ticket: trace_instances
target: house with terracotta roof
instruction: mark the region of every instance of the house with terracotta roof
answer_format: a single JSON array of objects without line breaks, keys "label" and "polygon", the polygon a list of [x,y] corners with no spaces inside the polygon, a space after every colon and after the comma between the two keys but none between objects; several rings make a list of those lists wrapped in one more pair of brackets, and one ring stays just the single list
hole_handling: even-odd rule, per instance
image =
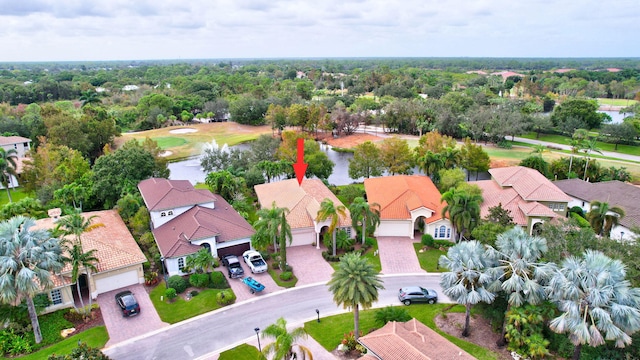
[{"label": "house with terracotta roof", "polygon": [[389,322],[383,327],[364,336],[359,338],[359,343],[363,345],[367,350],[367,354],[360,359],[372,359],[389,360],[393,359],[402,360],[470,360],[475,358],[465,351],[436,332],[415,319],[405,322],[397,322],[393,321]]},{"label": "house with terracotta roof", "polygon": [[591,202],[596,201],[608,203],[610,207],[617,206],[621,208],[625,211],[625,216],[619,219],[619,224],[611,229],[610,237],[614,239],[629,240],[633,240],[639,235],[633,230],[640,229],[640,188],[630,184],[619,181],[609,181],[592,183],[578,179],[568,179],[564,180],[555,181],[554,184],[568,195],[571,199],[568,205],[570,208],[576,206],[580,207],[585,212],[591,211]]},{"label": "house with terracotta roof", "polygon": [[[280,208],[285,208],[289,210],[286,219],[291,228],[293,241],[290,246],[297,246],[315,244],[319,248],[321,237],[328,229],[330,220],[318,222],[316,219],[322,200],[329,199],[337,206],[345,206],[327,187],[321,180],[305,178],[299,186],[297,179],[291,179],[258,185],[254,187],[261,208],[271,208],[273,203]],[[341,216],[339,222],[338,229],[344,230],[351,238],[355,237],[355,232],[352,227],[352,222],[348,208],[345,216]]]},{"label": "house with terracotta roof", "polygon": [[187,256],[195,253],[204,247],[208,249],[214,257],[221,257],[228,254],[233,254],[241,256],[244,251],[251,249],[251,237],[255,232],[252,226],[224,199],[220,196],[204,189],[195,189],[188,180],[169,180],[162,178],[149,178],[137,184],[151,218],[152,233],[157,244],[168,275],[183,275]]},{"label": "house with terracotta roof", "polygon": [[442,210],[446,204],[441,202],[441,194],[428,176],[420,175],[397,175],[375,178],[368,178],[364,180],[364,184],[367,200],[371,204],[377,203],[380,207],[380,224],[376,230],[374,236],[398,236],[414,238],[414,233],[419,232],[432,234],[435,239],[454,239],[452,225],[448,218],[442,216]]},{"label": "house with terracotta roof", "polygon": [[500,205],[511,213],[514,223],[526,229],[531,234],[537,225],[553,218],[566,216],[570,199],[566,194],[543,175],[536,170],[520,166],[489,169],[492,178],[488,180],[469,182],[480,187],[484,201],[481,205],[481,217],[485,218],[489,213],[489,209]]},{"label": "house with terracotta roof", "polygon": [[[81,214],[85,220],[95,216],[90,223],[100,225],[89,231],[81,234],[81,244],[84,252],[95,250],[94,256],[98,259],[95,272],[80,268],[78,279],[82,296],[90,296],[94,299],[100,294],[132,285],[144,283],[143,265],[147,260],[120,216],[116,210],[94,211]],[[60,273],[53,276],[54,287],[47,292],[52,303],[46,310],[51,311],[73,306],[74,299],[77,295],[76,286],[71,279],[72,266],[68,262]],[[51,217],[37,220],[34,229],[44,229],[51,230],[56,227],[58,219],[57,214],[54,210]]]}]

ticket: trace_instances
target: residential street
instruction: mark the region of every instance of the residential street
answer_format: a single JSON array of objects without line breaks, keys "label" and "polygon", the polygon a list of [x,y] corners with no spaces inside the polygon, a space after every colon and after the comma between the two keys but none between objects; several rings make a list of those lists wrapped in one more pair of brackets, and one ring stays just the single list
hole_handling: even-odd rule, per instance
[{"label": "residential street", "polygon": [[[300,326],[306,321],[316,318],[315,309],[319,309],[321,317],[348,311],[335,305],[326,285],[321,283],[282,291],[232,305],[218,310],[120,343],[112,347],[106,348],[102,351],[113,359],[188,359],[203,358],[210,354],[231,348],[256,338],[254,327],[262,329],[275,322],[277,318],[284,317],[291,326]],[[439,302],[452,302],[443,295],[439,284],[440,274],[383,275],[385,289],[380,292],[380,299],[374,307],[381,307],[393,304],[398,305],[397,294],[399,287],[415,285],[436,289],[439,295]]]}]

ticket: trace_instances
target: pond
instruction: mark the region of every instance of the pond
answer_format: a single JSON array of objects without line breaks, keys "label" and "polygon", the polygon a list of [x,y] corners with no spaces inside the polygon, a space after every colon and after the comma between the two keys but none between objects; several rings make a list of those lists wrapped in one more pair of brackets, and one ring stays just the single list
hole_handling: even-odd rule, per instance
[{"label": "pond", "polygon": [[634,115],[633,113],[629,113],[623,114],[619,113],[619,111],[600,111],[600,110],[597,112],[608,114],[612,119],[611,125],[612,124],[617,124],[622,123],[625,117],[629,117]]}]

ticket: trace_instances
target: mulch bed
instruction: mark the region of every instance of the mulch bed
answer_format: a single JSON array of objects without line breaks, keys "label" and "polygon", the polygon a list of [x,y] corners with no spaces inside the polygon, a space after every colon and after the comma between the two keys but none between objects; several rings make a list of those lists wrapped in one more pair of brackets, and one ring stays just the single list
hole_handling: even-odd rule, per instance
[{"label": "mulch bed", "polygon": [[93,327],[105,325],[100,308],[92,310],[91,317],[86,320],[78,320],[80,321],[69,320],[74,324],[73,326],[76,330],[70,335],[74,335],[89,329]]},{"label": "mulch bed", "polygon": [[498,354],[503,360],[512,359],[509,351],[504,347],[498,347],[497,342],[500,337],[499,333],[494,332],[489,321],[481,316],[477,316],[472,315],[470,319],[470,333],[468,337],[461,336],[465,321],[465,313],[447,313],[446,318],[441,315],[436,316],[434,320],[439,329],[450,335],[486,348]]}]

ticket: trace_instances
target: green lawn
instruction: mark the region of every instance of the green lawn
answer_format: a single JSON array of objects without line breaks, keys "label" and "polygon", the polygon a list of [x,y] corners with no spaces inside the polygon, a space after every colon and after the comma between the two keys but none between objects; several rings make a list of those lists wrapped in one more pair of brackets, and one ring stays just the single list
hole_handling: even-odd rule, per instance
[{"label": "green lawn", "polygon": [[96,348],[101,348],[105,346],[109,338],[105,325],[91,328],[76,335],[67,338],[55,344],[28,355],[16,358],[16,359],[27,360],[39,360],[48,358],[52,354],[69,354],[73,349],[77,347],[79,341],[86,343],[89,347]]},{"label": "green lawn", "polygon": [[271,276],[278,286],[280,286],[286,288],[290,288],[295,287],[296,284],[298,280],[295,276],[295,269],[293,269],[293,273],[294,275],[292,279],[288,281],[284,281],[279,278],[280,270],[276,270],[270,265],[267,271]]},{"label": "green lawn", "polygon": [[[183,138],[170,136],[171,137],[159,137],[154,139],[158,144],[159,147],[164,150],[169,148],[181,146],[187,143],[187,142],[188,141]],[[140,142],[144,141],[143,139],[139,139]]]},{"label": "green lawn", "polygon": [[[353,313],[346,313],[338,315],[322,318],[320,323],[313,320],[304,324],[305,330],[319,343],[326,349],[330,351],[334,350],[340,343],[344,335],[353,330]],[[452,305],[448,304],[438,304],[430,305],[422,304],[405,307],[409,314],[427,326],[433,329],[478,359],[485,360],[491,360],[498,359],[497,355],[489,350],[441,332],[436,326],[434,320],[435,316]],[[368,333],[378,327],[374,319],[376,309],[375,310],[360,311],[360,328],[364,334]],[[448,311],[455,312],[464,312],[464,307],[457,305]]]},{"label": "green lawn", "polygon": [[[634,145],[628,145],[622,144],[618,145],[618,149],[615,151],[615,144],[598,141],[597,143],[597,147],[605,151],[616,152],[624,154],[640,156],[640,146]],[[554,134],[540,134],[540,136],[537,140],[550,142],[559,144],[568,145],[570,141],[570,137]],[[531,139],[536,139],[535,133],[528,133],[521,136],[521,137]]]},{"label": "green lawn", "polygon": [[599,98],[597,100],[599,105],[623,106],[627,107],[628,106],[632,106],[638,102],[635,100],[621,99]]},{"label": "green lawn", "polygon": [[[16,189],[10,189],[11,196],[12,202],[16,202],[24,198],[31,196],[31,197],[35,197],[35,194],[31,193],[25,192],[23,188],[20,187]],[[4,205],[9,203],[9,200],[6,189],[0,189],[0,206]]]},{"label": "green lawn", "polygon": [[164,282],[162,282],[151,291],[150,297],[162,321],[173,324],[204,313],[215,310],[220,308],[216,301],[216,294],[223,290],[215,289],[207,289],[203,290],[196,296],[187,301],[180,296],[177,297],[174,302],[169,303],[164,296],[166,288]]},{"label": "green lawn", "polygon": [[[381,272],[381,264],[380,260],[379,255],[374,255],[374,254],[376,250],[377,252],[378,248],[377,241],[376,244],[371,248],[366,251],[362,256],[364,258],[368,260],[373,266],[375,271],[380,272]],[[338,270],[340,262],[338,261],[336,262],[328,262],[332,267],[334,270]],[[341,256],[340,252],[338,255]]]},{"label": "green lawn", "polygon": [[442,272],[446,270],[438,267],[438,261],[441,255],[446,255],[448,251],[442,251],[438,249],[430,249],[424,252],[419,252],[424,246],[420,243],[413,243],[421,268],[428,272]]},{"label": "green lawn", "polygon": [[243,344],[234,348],[221,353],[218,360],[253,360],[260,359],[261,355],[257,348],[253,346],[247,344]]}]

